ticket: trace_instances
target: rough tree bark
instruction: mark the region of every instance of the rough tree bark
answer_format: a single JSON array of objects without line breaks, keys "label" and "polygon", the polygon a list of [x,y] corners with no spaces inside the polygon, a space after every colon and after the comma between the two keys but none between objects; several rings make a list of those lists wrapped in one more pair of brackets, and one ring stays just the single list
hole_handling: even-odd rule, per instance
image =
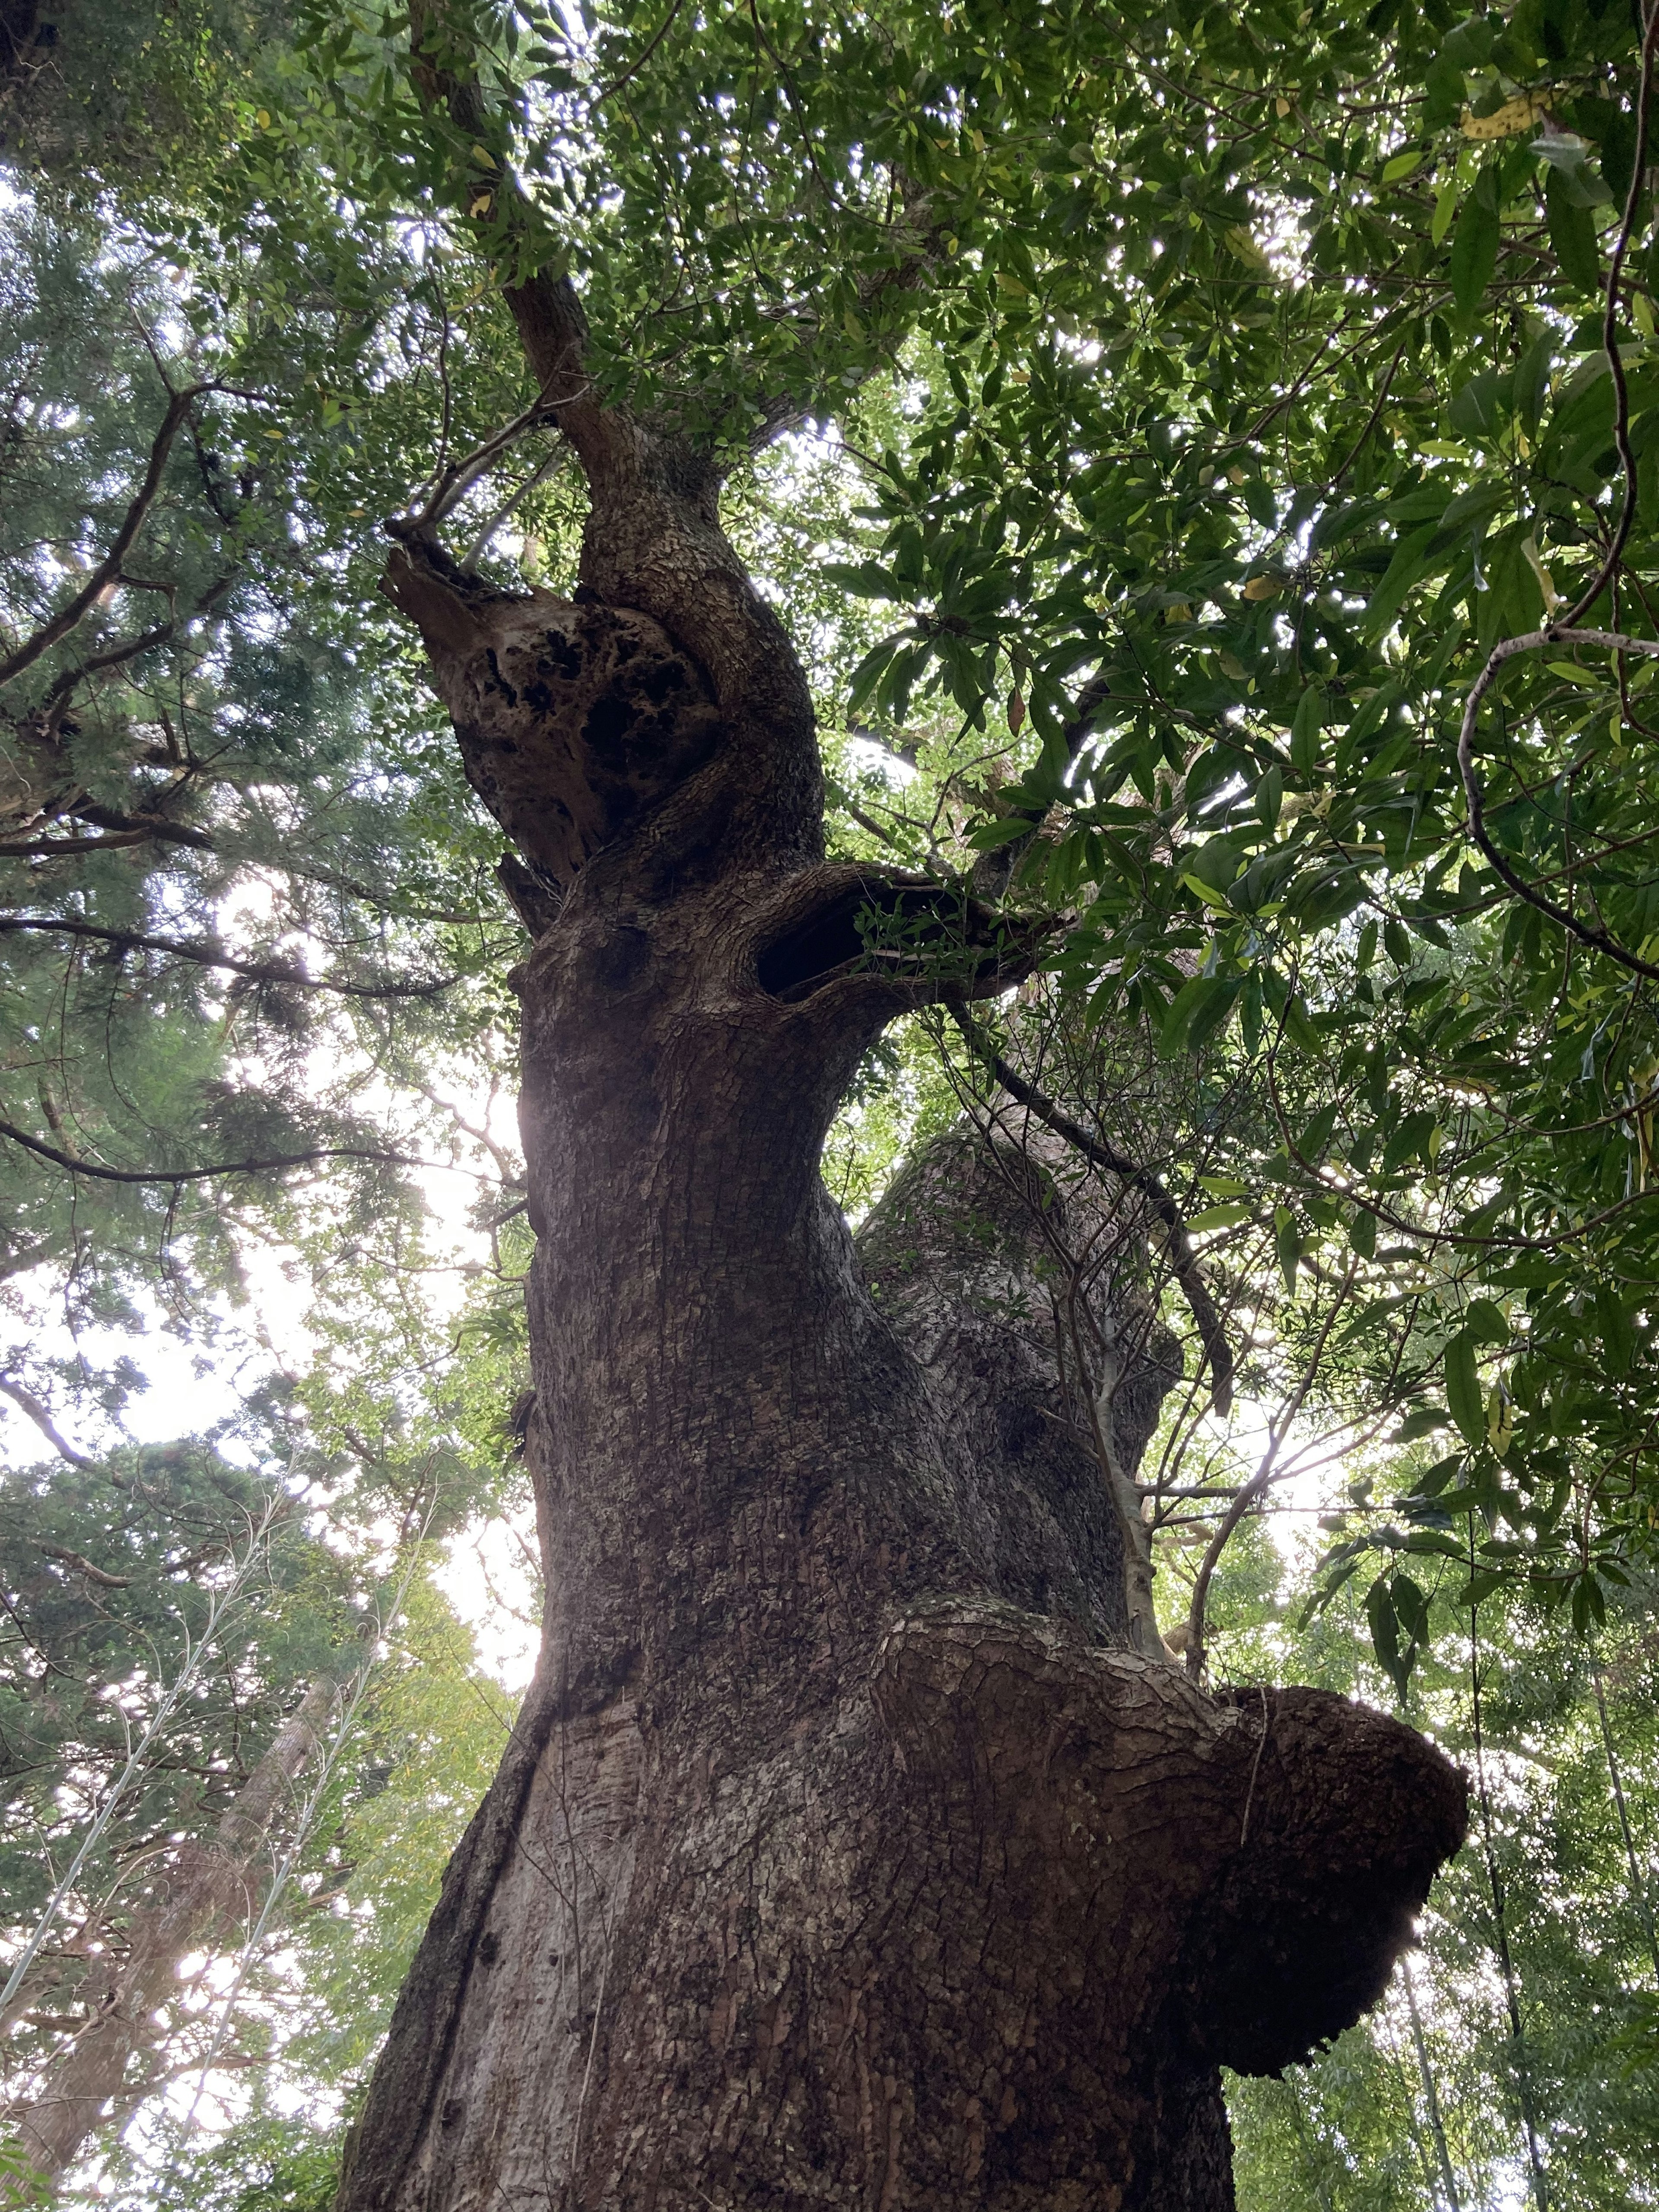
[{"label": "rough tree bark", "polygon": [[[1437,1866],[1462,1837],[1463,1784],[1418,1736],[1385,1718],[1310,1690],[1208,1697],[1131,1638],[1121,1533],[1061,1352],[1045,1344],[1029,1206],[1010,1212],[1005,1169],[955,1139],[904,1178],[865,1238],[871,1285],[817,1171],[821,1139],[861,1054],[891,1018],[951,990],[973,997],[1018,974],[1021,953],[983,908],[934,882],[825,862],[813,713],[797,656],[719,530],[714,471],[668,433],[597,402],[583,375],[581,308],[568,283],[538,280],[509,295],[544,401],[585,467],[592,501],[575,600],[501,594],[458,572],[419,527],[401,532],[387,589],[420,629],[471,781],[517,849],[504,874],[536,940],[523,966],[523,1132],[537,1247],[528,1292],[535,1405],[527,1436],[549,1592],[541,1663],[500,1773],[450,1867],[348,2155],[341,2212],[485,2212],[485,2208],[1224,2208],[1231,2193],[1218,2065],[1273,2069],[1376,2001]],[[1119,1364],[1111,1419],[1130,1474],[1164,1387],[1155,1332]],[[872,945],[869,914],[903,927]]]},{"label": "rough tree bark", "polygon": [[109,2107],[130,2106],[134,2095],[155,2085],[148,2077],[132,2081],[132,2062],[157,2042],[157,2012],[178,1994],[179,1966],[226,1925],[250,1918],[266,1887],[260,1856],[295,1780],[312,1759],[340,1692],[332,1680],[314,1682],[227,1810],[211,1842],[179,1846],[155,1886],[155,1901],[135,1917],[126,1953],[91,2018],[49,2069],[37,2094],[12,2115],[26,2169],[0,2187],[0,2202],[35,2204],[49,2202]]}]

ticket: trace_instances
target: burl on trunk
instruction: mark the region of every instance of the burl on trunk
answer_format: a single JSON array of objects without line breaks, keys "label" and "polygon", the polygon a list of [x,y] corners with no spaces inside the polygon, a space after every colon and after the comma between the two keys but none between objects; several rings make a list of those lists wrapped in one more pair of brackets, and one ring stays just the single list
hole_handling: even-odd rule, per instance
[{"label": "burl on trunk", "polygon": [[[500,1773],[452,1863],[351,2146],[342,2212],[898,2208],[1224,2208],[1231,2194],[1218,2067],[1276,2069],[1374,2002],[1464,1815],[1462,1780],[1405,1727],[1315,1691],[1206,1695],[1130,1631],[1121,1527],[1056,1351],[1020,1176],[1043,1172],[958,1132],[902,1176],[856,1249],[817,1176],[820,1141],[862,1051],[895,1015],[939,994],[998,989],[1021,969],[1020,943],[968,897],[934,882],[824,862],[812,712],[798,659],[717,527],[714,479],[675,446],[581,396],[558,410],[587,472],[593,503],[576,601],[502,595],[459,574],[418,531],[393,552],[387,588],[421,629],[471,779],[518,849],[505,874],[536,940],[523,968],[523,1131],[537,1246],[529,1300],[536,1403],[528,1437],[549,1594],[541,1664]],[[553,287],[514,301],[544,390],[572,389],[573,296]],[[1156,1330],[1118,1374],[1114,1449],[1133,1468],[1167,1383]]]}]

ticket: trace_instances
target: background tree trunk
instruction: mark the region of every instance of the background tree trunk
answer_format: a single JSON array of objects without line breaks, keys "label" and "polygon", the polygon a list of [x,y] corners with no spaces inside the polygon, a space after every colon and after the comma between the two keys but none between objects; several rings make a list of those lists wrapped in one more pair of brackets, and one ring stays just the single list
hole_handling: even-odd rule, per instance
[{"label": "background tree trunk", "polygon": [[133,2058],[156,2041],[155,2014],[178,1993],[179,1964],[229,1923],[251,1918],[265,1887],[259,1856],[293,1782],[313,1757],[339,1692],[334,1680],[315,1681],[227,1810],[211,1844],[181,1846],[170,1864],[155,1905],[136,1917],[128,1953],[98,2011],[47,2071],[39,2094],[15,2116],[27,2174],[12,2181],[20,2203],[49,2202],[109,2107],[123,2100]]},{"label": "background tree trunk", "polygon": [[[473,782],[524,854],[538,940],[524,967],[524,1132],[537,1249],[528,1295],[536,1404],[527,1432],[549,1591],[542,1661],[501,1773],[456,1856],[400,2004],[347,2166],[343,2212],[482,2212],[485,2206],[947,2207],[1223,2206],[1231,2190],[1217,2064],[1275,2068],[1375,2001],[1437,1864],[1462,1834],[1462,1784],[1410,1730],[1311,1691],[1210,1699],[1131,1638],[1121,1521],[1081,1419],[1084,1377],[1056,1335],[1041,1250],[1066,1195],[1050,1176],[960,1133],[913,1165],[865,1236],[872,1290],[817,1171],[823,1135],[862,1052],[892,1015],[951,989],[995,989],[1021,970],[1018,945],[948,886],[823,862],[810,701],[789,645],[719,537],[705,492],[607,422],[574,427],[596,496],[577,603],[491,593],[413,538],[394,558],[388,588],[420,624]],[[1113,1441],[1131,1474],[1172,1372],[1154,1327],[1126,1333],[1129,1294],[1087,1325],[1113,1352]]]}]

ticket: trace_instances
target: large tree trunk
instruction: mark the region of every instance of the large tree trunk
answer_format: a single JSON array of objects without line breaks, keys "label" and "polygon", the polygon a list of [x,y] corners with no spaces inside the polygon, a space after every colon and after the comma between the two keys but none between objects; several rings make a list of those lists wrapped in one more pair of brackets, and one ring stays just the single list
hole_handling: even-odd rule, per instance
[{"label": "large tree trunk", "polygon": [[[535,1404],[528,1436],[550,1595],[540,1666],[501,1772],[457,1854],[402,1999],[347,2164],[343,2212],[506,2212],[507,2207],[787,2209],[1224,2207],[1231,2192],[1218,2065],[1274,2069],[1373,2002],[1463,1814],[1462,1782],[1408,1729],[1312,1691],[1206,1697],[1130,1627],[1120,1516],[1088,1441],[1081,1376],[1053,1328],[1040,1253],[1068,1196],[963,1132],[903,1177],[866,1237],[872,1292],[817,1170],[821,1139],[861,1053],[888,1019],[946,989],[1000,988],[1020,964],[987,915],[939,885],[823,862],[811,713],[797,660],[717,532],[709,485],[611,418],[570,413],[595,498],[577,605],[486,592],[415,538],[394,556],[389,588],[421,628],[471,778],[524,856],[508,876],[538,939],[524,967],[524,1132],[536,1249],[529,1297]],[[1113,1352],[1112,1448],[1131,1471],[1170,1376],[1158,1330],[1124,1335],[1125,1307],[1091,1323]],[[860,909],[904,924],[904,939],[872,945]]]}]

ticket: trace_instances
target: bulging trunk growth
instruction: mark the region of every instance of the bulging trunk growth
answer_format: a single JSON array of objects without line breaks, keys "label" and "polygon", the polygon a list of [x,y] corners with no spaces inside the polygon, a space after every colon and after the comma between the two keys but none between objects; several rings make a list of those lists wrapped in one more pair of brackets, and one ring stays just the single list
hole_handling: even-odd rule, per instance
[{"label": "bulging trunk growth", "polygon": [[[485,2212],[485,2208],[1224,2208],[1231,2194],[1218,2066],[1275,2069],[1376,2001],[1438,1863],[1462,1838],[1462,1784],[1410,1730],[1313,1691],[1209,1697],[1172,1668],[1126,1596],[1124,1522],[1090,1434],[1104,1375],[1109,1455],[1130,1476],[1173,1373],[1160,1331],[1121,1300],[1087,1318],[1101,1360],[1086,1374],[1057,1328],[1041,1247],[1070,1200],[1060,1180],[963,1130],[902,1176],[856,1250],[817,1172],[823,1135],[863,1050],[906,1007],[1000,988],[1022,971],[1020,943],[963,892],[889,871],[826,864],[810,700],[793,652],[717,531],[709,483],[671,448],[583,399],[562,414],[594,493],[576,600],[489,592],[411,531],[392,556],[388,588],[421,629],[471,779],[518,848],[506,877],[537,941],[522,967],[525,1142],[536,1247],[529,1296],[535,1403],[527,1436],[549,1593],[541,1663],[499,1776],[452,1863],[350,2150],[341,2212]],[[567,358],[557,317],[519,302],[544,389]]]}]

